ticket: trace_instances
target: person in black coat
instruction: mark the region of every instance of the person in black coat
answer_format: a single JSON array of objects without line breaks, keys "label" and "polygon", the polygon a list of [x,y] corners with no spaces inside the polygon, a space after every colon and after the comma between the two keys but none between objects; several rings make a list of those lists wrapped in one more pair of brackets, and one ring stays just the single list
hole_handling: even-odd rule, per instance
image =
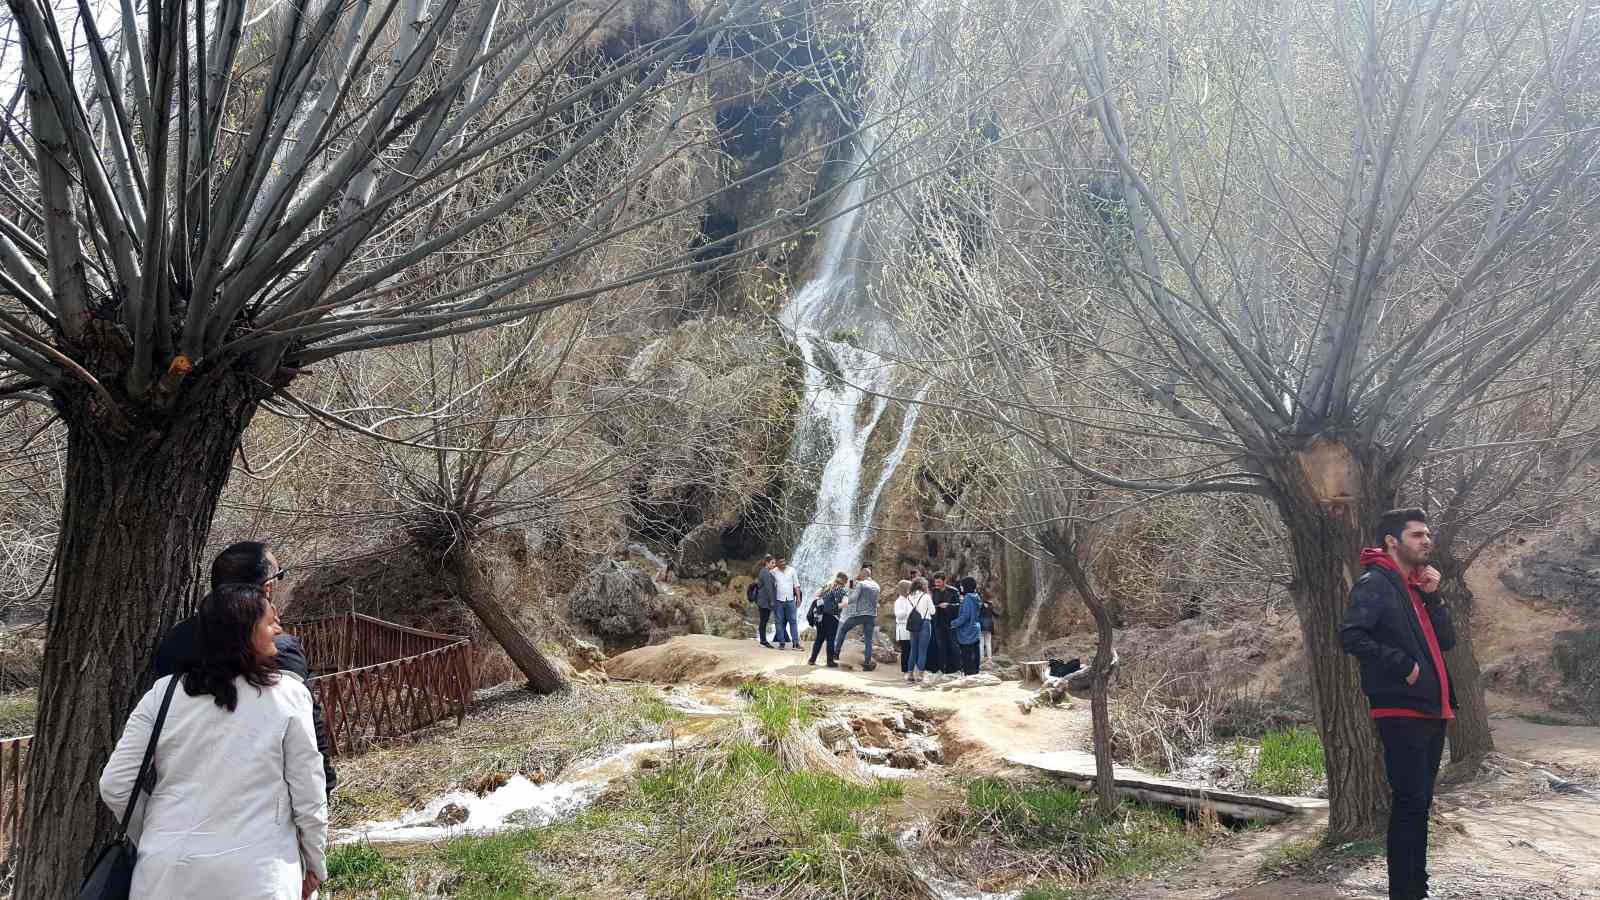
[{"label": "person in black coat", "polygon": [[1433,545],[1425,513],[1418,508],[1384,512],[1376,528],[1379,546],[1363,550],[1360,561],[1365,571],[1353,585],[1340,632],[1343,649],[1358,660],[1363,691],[1367,695],[1393,795],[1387,839],[1389,895],[1392,900],[1420,900],[1428,896],[1427,852],[1428,820],[1448,725],[1457,703],[1444,653],[1456,645],[1453,618],[1437,592],[1441,574],[1427,563]]},{"label": "person in black coat", "polygon": [[952,626],[960,611],[962,593],[953,586],[948,584],[942,572],[934,575],[934,586],[931,594],[934,604],[933,629],[926,671],[947,674],[961,674],[962,662]]},{"label": "person in black coat", "polygon": [[[223,584],[253,584],[261,587],[270,604],[273,589],[285,574],[268,546],[263,542],[247,541],[229,545],[213,562],[211,576],[213,590]],[[153,679],[179,673],[196,654],[196,620],[192,617],[174,625],[163,638],[158,646],[153,664]],[[274,638],[278,653],[275,658],[278,668],[306,682],[311,678],[309,664],[299,639],[291,635],[283,634]],[[337,774],[332,764],[332,739],[323,712],[313,691],[312,715],[317,747],[322,756],[327,792],[331,795],[337,782]]]}]

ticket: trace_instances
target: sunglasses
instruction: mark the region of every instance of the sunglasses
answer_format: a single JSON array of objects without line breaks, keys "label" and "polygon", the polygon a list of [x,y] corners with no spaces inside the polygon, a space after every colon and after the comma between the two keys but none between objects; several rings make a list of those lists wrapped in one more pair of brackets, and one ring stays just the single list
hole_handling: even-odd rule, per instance
[{"label": "sunglasses", "polygon": [[267,584],[284,579],[290,571],[291,567],[280,567],[277,572],[270,576],[263,582],[263,586]]}]

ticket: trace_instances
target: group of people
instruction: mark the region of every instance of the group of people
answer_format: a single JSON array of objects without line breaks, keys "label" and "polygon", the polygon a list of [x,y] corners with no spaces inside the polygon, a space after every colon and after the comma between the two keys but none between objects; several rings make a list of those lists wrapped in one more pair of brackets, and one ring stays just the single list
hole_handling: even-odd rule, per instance
[{"label": "group of people", "polygon": [[99,780],[100,797],[119,819],[132,812],[128,834],[138,848],[130,897],[166,900],[210,900],[221,897],[255,900],[306,900],[326,880],[327,798],[337,778],[329,762],[328,732],[306,683],[310,673],[299,641],[283,633],[271,595],[286,573],[264,542],[241,542],[224,549],[211,566],[212,587],[193,617],[170,629],[156,651],[155,683],[137,704]]},{"label": "group of people", "polygon": [[[983,661],[992,657],[995,619],[999,616],[995,603],[980,593],[977,579],[968,575],[952,585],[944,573],[933,574],[931,581],[915,569],[897,583],[894,598],[895,634],[903,678],[909,683],[936,681],[942,677],[977,674]],[[766,648],[802,650],[799,622],[802,606],[814,634],[809,663],[814,665],[825,650],[825,666],[837,667],[840,652],[849,633],[860,628],[864,645],[863,671],[875,670],[874,649],[882,590],[869,565],[861,568],[854,580],[842,571],[817,589],[809,606],[805,606],[798,576],[785,557],[765,557],[747,592],[758,613],[757,640]],[[768,639],[768,625],[775,615],[776,623],[772,639]]]}]

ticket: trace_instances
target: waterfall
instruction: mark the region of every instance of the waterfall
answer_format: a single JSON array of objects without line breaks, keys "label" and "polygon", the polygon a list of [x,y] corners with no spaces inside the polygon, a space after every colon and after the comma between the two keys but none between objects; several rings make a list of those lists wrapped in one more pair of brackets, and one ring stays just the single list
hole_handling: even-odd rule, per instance
[{"label": "waterfall", "polygon": [[792,334],[807,364],[802,415],[790,453],[791,460],[802,465],[826,455],[817,490],[815,511],[789,556],[802,588],[801,622],[815,589],[840,570],[855,576],[878,502],[908,446],[917,416],[917,404],[907,404],[896,441],[869,485],[863,485],[868,443],[892,405],[883,395],[892,385],[895,369],[877,352],[893,335],[861,286],[861,204],[868,186],[873,140],[869,129],[859,136],[850,166],[851,178],[838,202],[839,215],[824,226],[816,275],[792,297],[779,320]]}]

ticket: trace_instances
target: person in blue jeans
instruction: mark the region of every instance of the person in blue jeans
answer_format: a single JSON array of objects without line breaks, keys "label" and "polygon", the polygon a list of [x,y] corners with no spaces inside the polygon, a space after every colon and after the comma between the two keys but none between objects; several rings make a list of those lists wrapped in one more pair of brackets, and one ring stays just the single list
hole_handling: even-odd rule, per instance
[{"label": "person in blue jeans", "polygon": [[873,671],[875,667],[873,656],[874,635],[877,629],[877,611],[880,594],[880,586],[872,577],[872,568],[863,566],[860,571],[859,577],[851,588],[841,621],[842,625],[834,642],[834,654],[837,658],[848,635],[853,628],[861,627],[865,646],[862,671]]},{"label": "person in blue jeans", "polygon": [[925,680],[929,652],[934,630],[934,604],[931,596],[928,592],[926,579],[919,577],[913,579],[909,607],[920,615],[920,628],[914,632],[910,632],[909,653],[911,660],[907,678],[907,682],[921,682]]},{"label": "person in blue jeans", "polygon": [[981,600],[977,592],[977,580],[970,575],[960,580],[961,595],[960,610],[952,625],[960,656],[962,672],[966,675],[978,674],[979,669],[979,648],[981,636],[980,621]]},{"label": "person in blue jeans", "polygon": [[784,649],[786,643],[792,642],[793,649],[802,651],[797,615],[797,610],[800,593],[796,571],[788,565],[786,558],[778,557],[772,571],[775,588],[775,634],[773,639],[778,650]]}]

